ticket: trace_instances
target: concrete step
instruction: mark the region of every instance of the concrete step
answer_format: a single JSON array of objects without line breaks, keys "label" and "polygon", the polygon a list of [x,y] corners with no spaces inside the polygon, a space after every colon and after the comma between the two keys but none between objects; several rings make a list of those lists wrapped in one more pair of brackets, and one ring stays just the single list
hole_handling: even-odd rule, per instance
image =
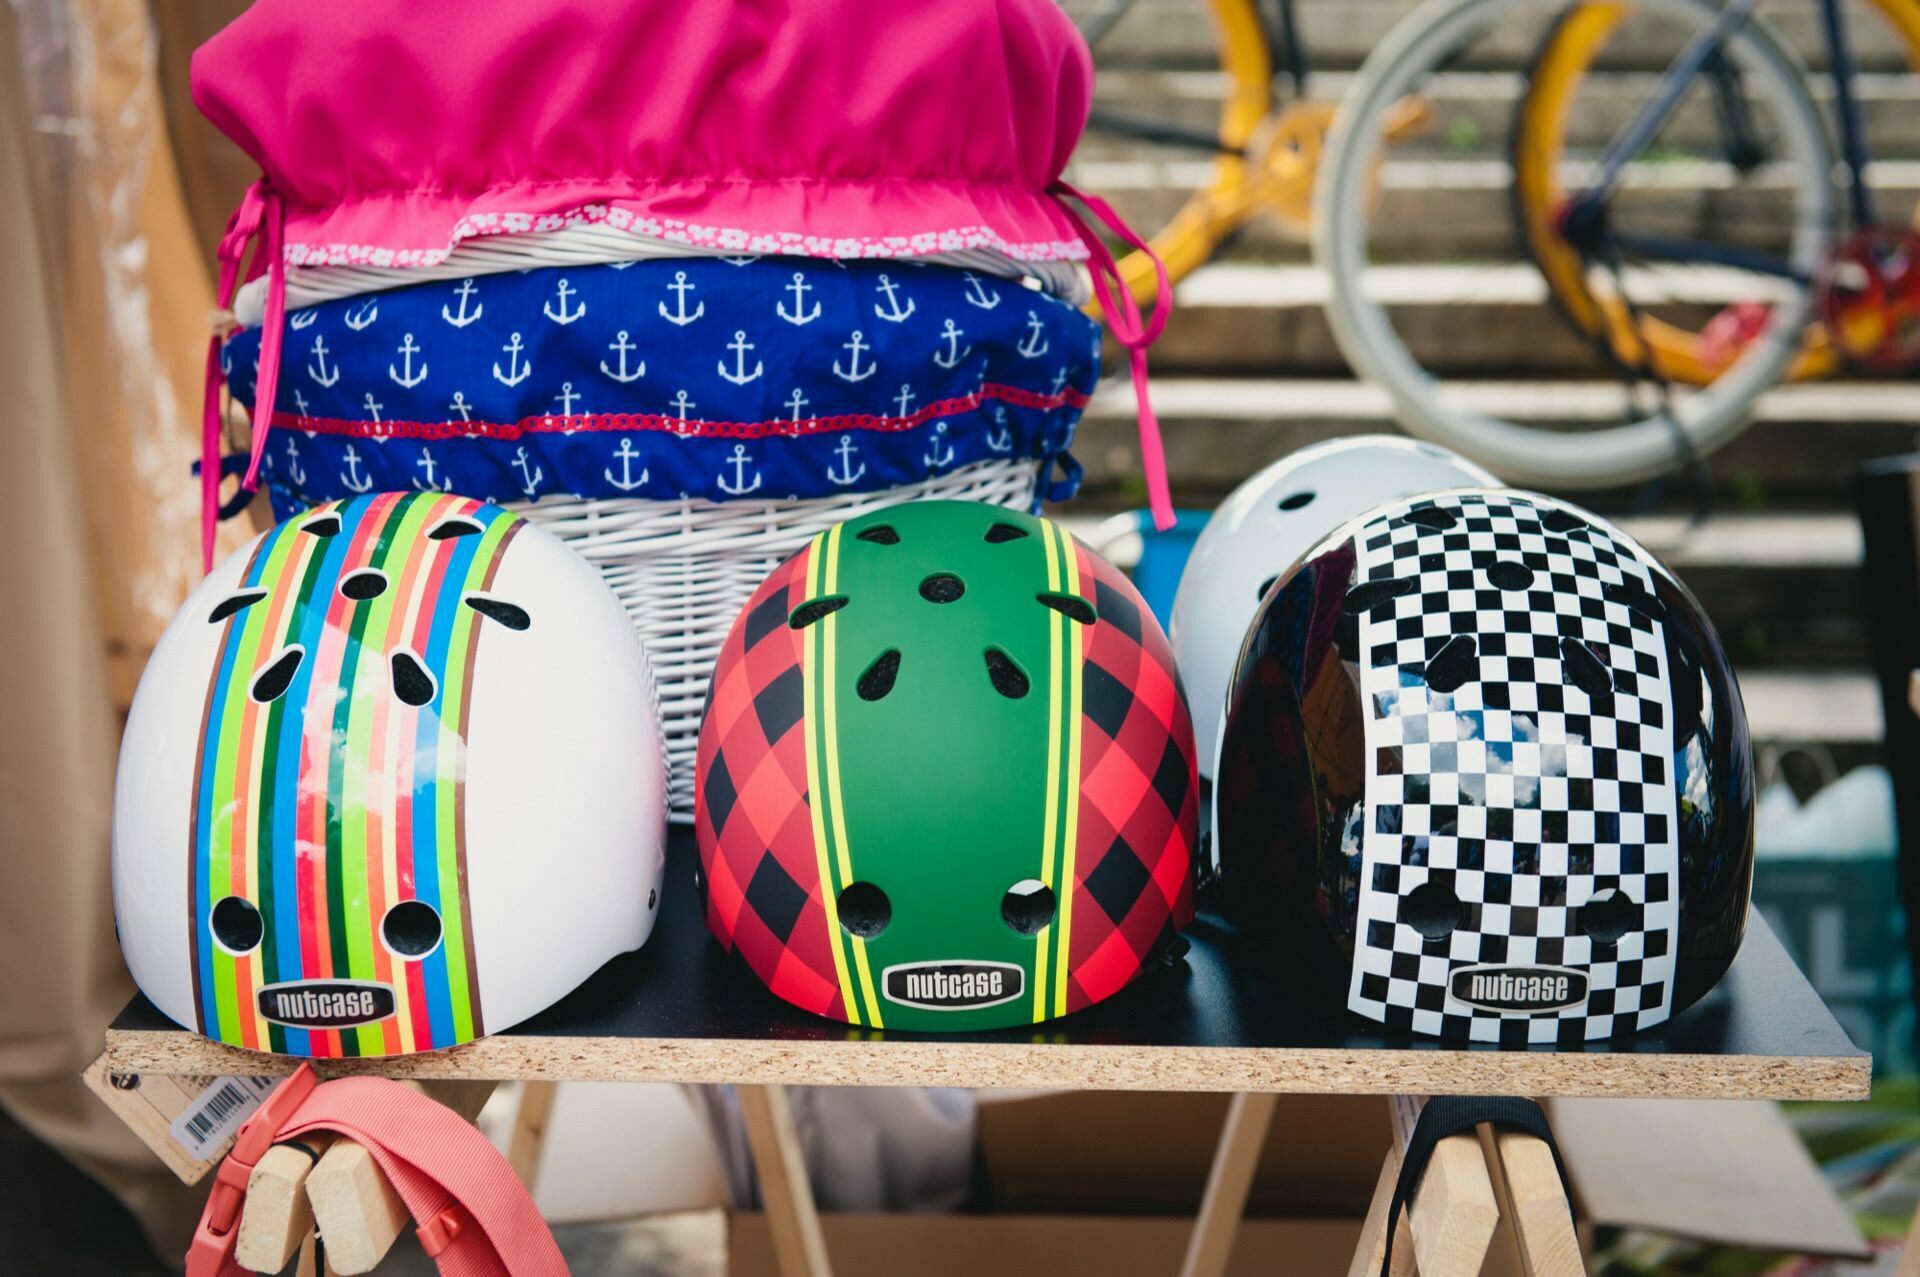
[{"label": "concrete step", "polygon": [[[1592,344],[1553,308],[1544,280],[1530,264],[1382,266],[1369,273],[1368,288],[1391,309],[1398,330],[1423,365],[1441,375],[1470,376],[1607,378],[1613,375]],[[1170,374],[1338,376],[1347,369],[1324,316],[1331,281],[1318,268],[1305,264],[1224,261],[1207,264],[1177,286],[1175,313],[1154,353],[1155,365]],[[1627,284],[1640,305],[1668,320],[1699,326],[1730,303],[1765,297],[1752,275],[1719,267],[1673,267],[1628,271]]]},{"label": "concrete step", "polygon": [[[1527,81],[1514,71],[1454,71],[1433,76],[1421,90],[1433,111],[1432,122],[1400,148],[1486,156],[1503,156],[1510,145],[1515,111]],[[1096,97],[1101,105],[1129,115],[1199,130],[1213,129],[1230,82],[1218,71],[1121,69],[1101,72]],[[1652,72],[1620,71],[1589,74],[1570,115],[1567,138],[1571,152],[1597,154],[1658,88],[1661,78]],[[1904,72],[1860,74],[1853,81],[1874,156],[1907,159],[1920,154],[1920,80]],[[1661,131],[1660,146],[1682,154],[1713,155],[1720,153],[1722,132],[1719,116],[1704,93],[1694,93]],[[1106,161],[1139,157],[1180,158],[1180,151],[1146,144],[1091,127],[1075,154],[1082,161]],[[1315,73],[1307,86],[1310,99],[1332,104],[1342,100],[1354,78],[1350,71]],[[1811,95],[1831,117],[1832,82],[1815,77],[1808,86]],[[1759,112],[1756,125],[1772,117]]]},{"label": "concrete step", "polygon": [[[1382,167],[1371,251],[1375,260],[1441,261],[1515,260],[1517,253],[1511,198],[1512,169],[1503,159],[1422,157],[1397,151]],[[1628,166],[1616,203],[1622,223],[1640,232],[1697,237],[1777,252],[1793,216],[1793,175],[1783,166],[1769,166],[1744,177],[1719,162],[1641,162]],[[1134,226],[1149,235],[1169,221],[1195,190],[1211,180],[1211,164],[1206,160],[1137,158],[1102,161],[1089,159],[1071,166],[1072,181],[1109,197]],[[1869,165],[1868,178],[1885,216],[1904,221],[1920,203],[1920,159],[1886,159]],[[1307,248],[1271,218],[1257,217],[1247,224],[1222,256],[1258,260],[1305,260]],[[1571,187],[1581,181],[1582,169],[1568,168],[1566,180]]]},{"label": "concrete step", "polygon": [[[1863,461],[1920,448],[1920,389],[1913,384],[1834,382],[1778,387],[1757,402],[1754,424],[1708,462],[1725,503],[1735,508],[1846,509],[1850,472]],[[1155,379],[1153,404],[1164,425],[1169,464],[1179,501],[1204,508],[1212,505],[1248,473],[1302,446],[1329,438],[1397,429],[1384,391],[1346,379],[1258,379],[1177,377]],[[1082,424],[1075,452],[1087,468],[1087,494],[1113,504],[1138,503],[1138,450],[1132,394],[1123,384],[1112,384],[1097,394]],[[1503,417],[1561,425],[1602,419],[1620,403],[1617,382],[1509,381],[1455,382],[1465,401]],[[1618,511],[1646,498],[1645,488],[1589,495],[1583,502]],[[1667,499],[1684,509],[1688,492],[1676,481]]]},{"label": "concrete step", "polygon": [[[1220,62],[1207,0],[1138,0],[1095,50],[1100,66],[1213,68]],[[1315,68],[1349,69],[1357,66],[1395,24],[1414,7],[1413,0],[1302,0],[1296,8],[1302,38]],[[1525,11],[1528,18],[1503,25],[1476,49],[1474,63],[1515,69],[1527,64],[1559,4],[1542,2]],[[1818,8],[1814,0],[1771,0],[1761,8],[1764,17],[1814,68],[1826,65]],[[1857,61],[1869,69],[1884,70],[1904,67],[1899,48],[1877,14],[1869,16],[1868,5],[1848,6],[1860,19],[1851,23],[1849,33]],[[1635,39],[1631,28],[1608,48],[1608,64],[1655,69],[1669,64],[1674,51],[1672,37]],[[1091,13],[1103,0],[1066,0],[1065,8],[1077,16]]]}]

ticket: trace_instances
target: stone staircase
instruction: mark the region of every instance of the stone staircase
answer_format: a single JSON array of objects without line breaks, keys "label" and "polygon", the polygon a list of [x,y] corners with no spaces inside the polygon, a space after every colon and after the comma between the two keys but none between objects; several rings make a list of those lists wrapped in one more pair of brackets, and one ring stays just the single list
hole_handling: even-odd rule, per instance
[{"label": "stone staircase", "polygon": [[[1679,479],[1629,490],[1569,495],[1622,521],[1677,570],[1707,607],[1738,662],[1757,737],[1821,742],[1845,761],[1870,757],[1882,731],[1879,696],[1867,668],[1859,537],[1846,490],[1852,469],[1866,459],[1920,449],[1920,380],[1855,377],[1775,389],[1759,403],[1753,426],[1710,460],[1716,514],[1694,527],[1690,489]],[[1402,248],[1409,263],[1375,280],[1394,295],[1403,331],[1425,365],[1453,379],[1476,403],[1514,418],[1551,423],[1619,403],[1620,389],[1589,346],[1561,323],[1545,321],[1540,278],[1514,256],[1504,144],[1537,29],[1506,32],[1434,85],[1437,124],[1424,141],[1398,150],[1383,168],[1377,215],[1385,258]],[[1268,219],[1251,225],[1177,290],[1178,310],[1154,356],[1154,388],[1178,505],[1207,509],[1255,468],[1322,439],[1396,428],[1384,394],[1351,378],[1320,310],[1327,286],[1304,246]],[[1102,99],[1119,109],[1207,128],[1221,89],[1201,0],[1141,0],[1101,47]],[[1920,200],[1920,80],[1906,72],[1895,44],[1859,4],[1852,6],[1862,98],[1876,160],[1872,178],[1885,216],[1905,220]],[[1075,160],[1074,179],[1109,196],[1139,225],[1158,226],[1208,174],[1205,157],[1093,134]],[[1075,449],[1088,474],[1076,521],[1141,503],[1131,392],[1112,383],[1094,399]],[[1337,97],[1368,49],[1411,5],[1403,0],[1301,0],[1298,17],[1312,52],[1311,97]],[[1611,49],[1572,127],[1576,137],[1605,138],[1655,81],[1654,49]],[[1682,161],[1646,178],[1691,195],[1670,201],[1676,227],[1731,224],[1710,164]],[[1740,296],[1737,278],[1702,270],[1672,283],[1669,314],[1705,316]],[[1772,0],[1762,10],[1811,66],[1823,65],[1816,8],[1805,0]],[[1767,185],[1736,212],[1749,220],[1785,206],[1789,190]]]}]

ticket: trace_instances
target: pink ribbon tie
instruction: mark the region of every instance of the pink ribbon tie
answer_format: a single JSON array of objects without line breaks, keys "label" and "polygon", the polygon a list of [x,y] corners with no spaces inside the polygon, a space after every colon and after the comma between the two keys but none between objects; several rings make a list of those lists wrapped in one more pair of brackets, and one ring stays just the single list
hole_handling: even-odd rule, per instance
[{"label": "pink ribbon tie", "polygon": [[[1104,199],[1079,190],[1064,180],[1056,180],[1051,190],[1091,255],[1091,276],[1096,297],[1115,340],[1127,350],[1130,374],[1137,401],[1142,462],[1154,526],[1165,532],[1175,523],[1159,423],[1150,404],[1146,350],[1160,337],[1172,308],[1171,284],[1164,263]],[[1069,197],[1083,205],[1125,244],[1146,254],[1153,263],[1157,280],[1156,305],[1150,318],[1144,318],[1121,277],[1116,261],[1099,235],[1069,202]]]},{"label": "pink ribbon tie", "polygon": [[[251,184],[231,218],[218,248],[219,274],[216,304],[223,309],[230,307],[243,277],[242,265],[256,239],[260,244],[244,277],[269,276],[252,422],[250,461],[241,483],[247,491],[255,490],[272,418],[281,359],[285,309],[285,266],[283,248],[283,210],[279,196],[261,179]],[[219,501],[222,437],[220,354],[224,336],[216,330],[209,339],[203,395],[203,447],[201,468],[203,569],[211,570]]]}]

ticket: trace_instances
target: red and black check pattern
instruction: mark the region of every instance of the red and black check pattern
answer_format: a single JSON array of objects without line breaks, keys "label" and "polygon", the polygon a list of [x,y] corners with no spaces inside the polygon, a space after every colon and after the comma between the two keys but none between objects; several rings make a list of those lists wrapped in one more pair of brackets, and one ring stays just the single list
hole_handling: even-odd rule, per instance
[{"label": "red and black check pattern", "polygon": [[1192,887],[1198,811],[1196,757],[1190,716],[1177,682],[1171,647],[1131,583],[1112,565],[1075,542],[1083,594],[1095,604],[1099,623],[1081,627],[1083,657],[1080,798],[1067,1009],[1075,1010],[1108,997],[1137,976],[1158,947],[1193,917]]},{"label": "red and black check pattern", "polygon": [[803,551],[776,569],[754,594],[729,633],[717,662],[696,758],[695,831],[703,853],[708,927],[726,948],[740,955],[776,995],[817,1014],[845,1020],[831,948],[812,832],[803,723],[803,644],[801,634],[786,624],[791,610],[804,601],[810,551]]}]

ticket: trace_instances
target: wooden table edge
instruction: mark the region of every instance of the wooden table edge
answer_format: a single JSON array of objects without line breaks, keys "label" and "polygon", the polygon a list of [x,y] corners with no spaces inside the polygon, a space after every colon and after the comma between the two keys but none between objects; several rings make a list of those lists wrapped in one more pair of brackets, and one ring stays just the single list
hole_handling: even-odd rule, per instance
[{"label": "wooden table edge", "polygon": [[[315,1062],[322,1075],[377,1074],[391,1077],[812,1085],[874,1085],[1331,1094],[1506,1094],[1556,1096],[1850,1101],[1867,1099],[1871,1081],[1870,1056],[1687,1055],[1619,1052],[1570,1053],[1321,1048],[1279,1048],[951,1042],[801,1042],[742,1039],[565,1037],[513,1035],[487,1038],[448,1051],[400,1057]],[[112,1072],[205,1075],[274,1075],[288,1073],[299,1061],[229,1047],[177,1030],[108,1030],[105,1053]]]}]

